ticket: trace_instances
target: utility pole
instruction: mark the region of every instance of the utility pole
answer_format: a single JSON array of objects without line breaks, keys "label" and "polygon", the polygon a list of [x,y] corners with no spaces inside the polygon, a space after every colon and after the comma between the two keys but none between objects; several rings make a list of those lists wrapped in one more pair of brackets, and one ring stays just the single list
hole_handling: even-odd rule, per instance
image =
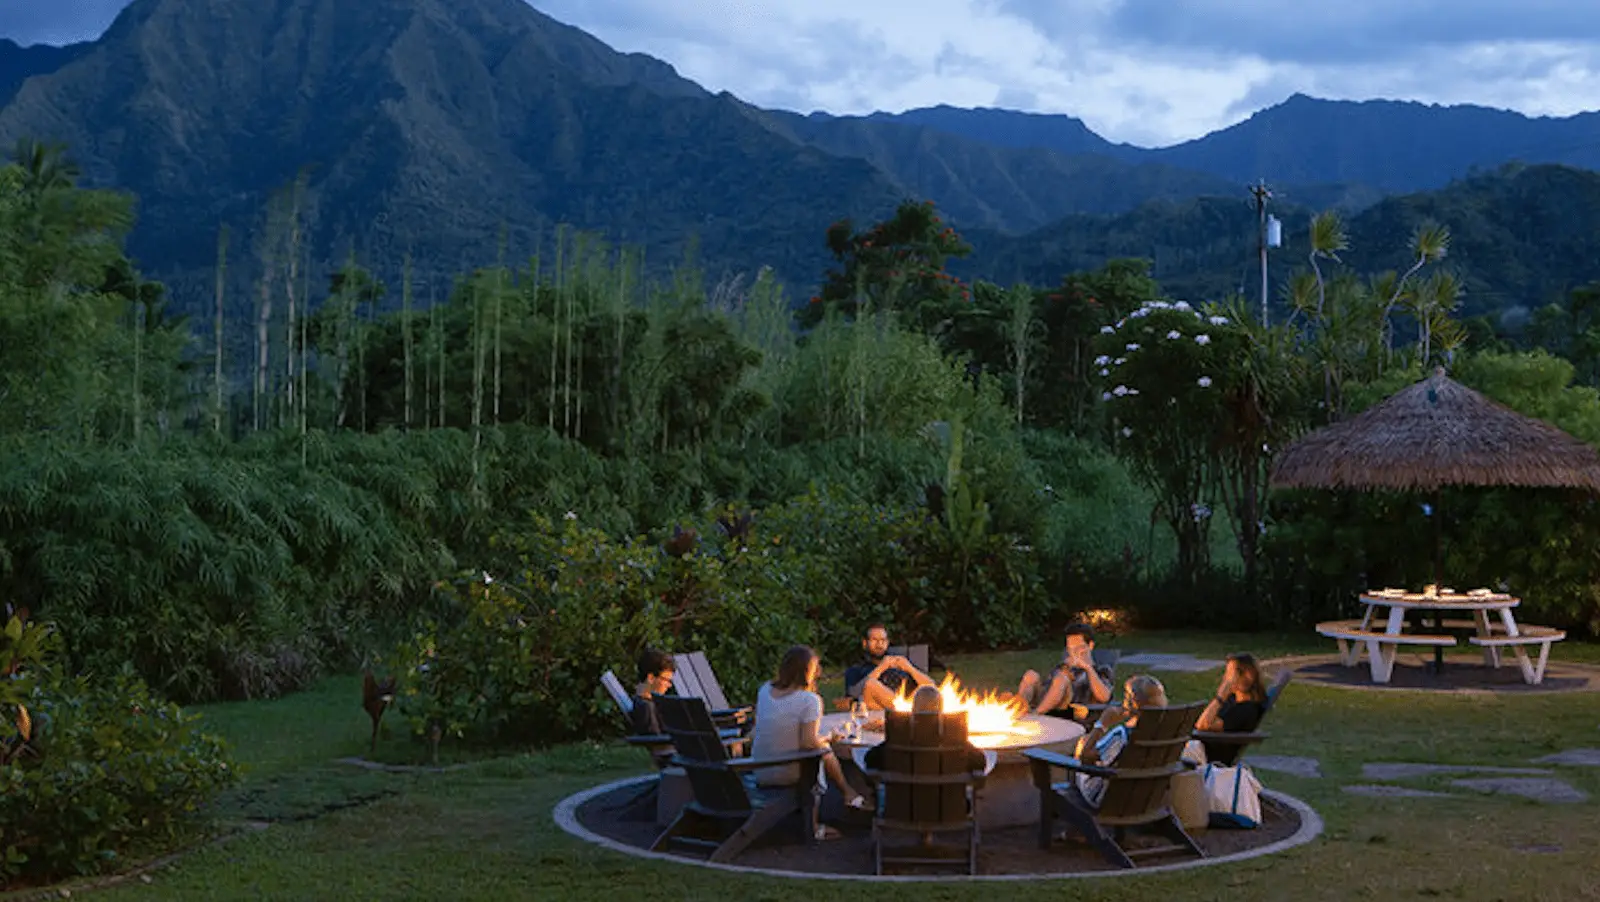
[{"label": "utility pole", "polygon": [[1249,188],[1250,192],[1254,199],[1258,216],[1258,248],[1260,265],[1261,287],[1260,291],[1262,324],[1264,328],[1268,326],[1268,283],[1267,252],[1268,244],[1266,202],[1273,196],[1271,191],[1265,184],[1263,179]]}]

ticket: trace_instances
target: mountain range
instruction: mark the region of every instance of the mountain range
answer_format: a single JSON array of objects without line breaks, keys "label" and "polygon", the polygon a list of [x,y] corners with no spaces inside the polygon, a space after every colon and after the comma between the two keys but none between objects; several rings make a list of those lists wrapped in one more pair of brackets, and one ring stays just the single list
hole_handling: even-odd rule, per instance
[{"label": "mountain range", "polygon": [[[409,252],[425,278],[436,278],[547,246],[558,223],[598,231],[614,242],[638,245],[656,270],[678,262],[690,245],[713,274],[768,265],[805,294],[828,264],[821,234],[835,219],[882,217],[903,197],[931,197],[979,248],[967,266],[979,275],[1053,282],[1063,273],[1123,253],[1156,258],[1158,276],[1199,292],[1238,287],[1232,274],[1251,264],[1256,219],[1244,187],[1264,178],[1278,190],[1273,209],[1290,222],[1316,208],[1340,206],[1361,222],[1407,223],[1430,203],[1400,196],[1434,190],[1483,193],[1553,186],[1561,180],[1542,168],[1502,173],[1507,161],[1600,168],[1600,112],[1552,120],[1479,107],[1319,100],[1298,94],[1229,128],[1172,147],[1142,148],[1107,141],[1071,116],[941,107],[852,118],[761,109],[727,93],[713,94],[648,55],[625,54],[516,0],[134,0],[99,40],[61,48],[0,44],[0,143],[29,137],[66,142],[90,184],[129,190],[139,197],[139,222],[129,246],[147,272],[173,285],[180,309],[206,304],[219,227],[259,239],[270,196],[305,174],[306,249],[313,265],[327,267],[351,253],[387,273]],[[1475,212],[1482,234],[1521,234],[1510,207]],[[1508,289],[1496,275],[1478,280],[1505,303],[1531,303],[1551,286]],[[1403,258],[1404,234],[1381,240]],[[1567,265],[1556,282],[1586,277]],[[249,278],[249,254],[236,275]]]}]

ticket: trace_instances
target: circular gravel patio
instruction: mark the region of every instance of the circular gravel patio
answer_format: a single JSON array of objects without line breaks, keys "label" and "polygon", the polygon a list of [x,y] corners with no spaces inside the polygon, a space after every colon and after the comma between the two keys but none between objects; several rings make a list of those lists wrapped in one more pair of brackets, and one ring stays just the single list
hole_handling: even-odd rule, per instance
[{"label": "circular gravel patio", "polygon": [[[1147,858],[1135,870],[1116,869],[1082,839],[1058,840],[1049,851],[1038,849],[1035,826],[982,831],[978,876],[929,869],[909,870],[880,877],[874,874],[869,814],[851,813],[855,818],[838,823],[844,836],[808,847],[794,839],[794,829],[786,824],[756,843],[731,864],[714,864],[689,854],[653,852],[648,849],[660,830],[650,819],[627,819],[617,807],[655,776],[645,776],[608,783],[567,797],[552,812],[557,825],[576,837],[628,855],[726,871],[798,878],[912,882],[929,881],[1003,881],[1118,876],[1215,866],[1283,851],[1312,841],[1324,829],[1320,817],[1302,801],[1267,789],[1262,790],[1263,824],[1256,830],[1202,830],[1192,834],[1207,856],[1204,860],[1177,853]],[[1124,846],[1136,850],[1145,838],[1133,834]],[[1162,845],[1165,840],[1152,836],[1148,842]]]},{"label": "circular gravel patio", "polygon": [[[1498,669],[1485,664],[1480,654],[1445,655],[1443,672],[1436,674],[1431,671],[1432,651],[1397,653],[1389,684],[1373,684],[1369,665],[1364,659],[1355,667],[1343,666],[1337,654],[1293,656],[1261,662],[1264,669],[1275,670],[1293,670],[1296,680],[1312,684],[1373,691],[1422,690],[1445,692],[1487,692],[1513,694],[1600,692],[1600,666],[1551,660],[1539,685],[1527,685],[1515,661],[1507,661]],[[1560,648],[1559,643],[1552,653],[1552,659]]]}]

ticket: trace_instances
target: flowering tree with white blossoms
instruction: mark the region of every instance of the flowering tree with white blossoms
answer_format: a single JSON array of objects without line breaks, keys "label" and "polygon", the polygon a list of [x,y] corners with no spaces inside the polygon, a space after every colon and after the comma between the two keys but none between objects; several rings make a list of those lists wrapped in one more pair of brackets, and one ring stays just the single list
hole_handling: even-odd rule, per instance
[{"label": "flowering tree with white blossoms", "polygon": [[1157,494],[1158,505],[1152,516],[1166,521],[1177,539],[1179,574],[1191,579],[1208,562],[1209,530],[1220,483],[1219,452],[1230,431],[1229,399],[1235,388],[1236,362],[1246,355],[1250,339],[1245,327],[1216,309],[1200,310],[1186,303],[1159,300],[1147,302],[1116,323],[1101,328],[1095,362],[1112,423],[1116,452],[1131,464],[1137,477]]}]

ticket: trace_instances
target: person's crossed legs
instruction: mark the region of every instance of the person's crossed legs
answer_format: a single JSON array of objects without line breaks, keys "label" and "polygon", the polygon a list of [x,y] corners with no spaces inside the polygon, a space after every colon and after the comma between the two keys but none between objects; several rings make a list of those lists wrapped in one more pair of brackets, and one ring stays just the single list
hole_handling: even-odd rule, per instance
[{"label": "person's crossed legs", "polygon": [[1071,685],[1070,675],[1066,671],[1058,670],[1054,671],[1049,682],[1045,683],[1037,671],[1028,670],[1021,679],[1016,695],[1023,699],[1033,712],[1049,712],[1065,706],[1070,699]]}]

